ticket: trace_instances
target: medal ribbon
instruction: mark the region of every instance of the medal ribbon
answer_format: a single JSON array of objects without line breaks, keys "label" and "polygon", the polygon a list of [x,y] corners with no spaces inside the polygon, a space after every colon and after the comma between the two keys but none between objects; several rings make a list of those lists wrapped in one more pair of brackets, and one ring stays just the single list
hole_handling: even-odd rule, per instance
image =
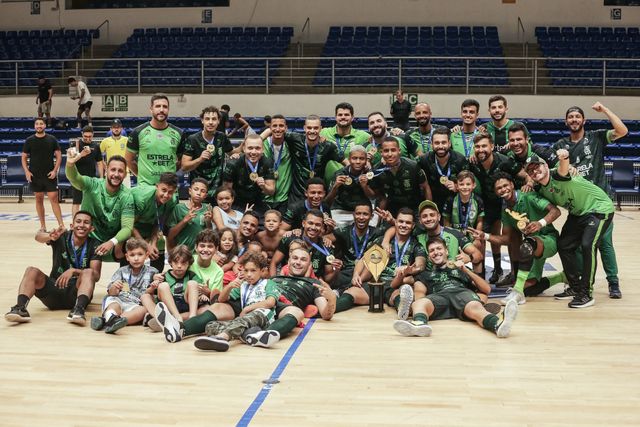
[{"label": "medal ribbon", "polygon": [[359,249],[358,244],[358,240],[356,232],[356,228],[355,225],[352,229],[352,238],[356,256],[356,260],[361,259],[368,242],[370,229],[367,226],[367,232],[366,232],[362,246]]},{"label": "medal ribbon", "polygon": [[284,144],[281,145],[280,148],[277,159],[275,159],[275,152],[276,152],[274,144],[272,142],[271,138],[269,138],[269,142],[271,150],[273,154],[274,160],[274,171],[277,171],[282,160],[282,157],[284,149]]},{"label": "medal ribbon", "polygon": [[[465,157],[469,158],[471,151],[471,149],[473,145],[473,142],[468,146],[467,147],[466,136],[463,130],[461,130],[462,140],[464,148],[465,153]],[[478,132],[476,128],[473,133],[472,140]]]},{"label": "medal ribbon", "polygon": [[403,247],[401,252],[400,252],[397,240],[397,237],[394,241],[394,251],[396,263],[396,267],[400,267],[401,265],[402,259],[404,256],[408,248],[411,241],[411,237],[409,237],[409,238],[405,243]]},{"label": "medal ribbon", "polygon": [[247,159],[246,158],[246,163],[249,168],[250,169],[252,173],[257,173],[258,168],[259,164],[259,160],[255,165],[255,166]]},{"label": "medal ribbon", "polygon": [[425,150],[425,145],[423,135],[418,128],[418,132],[423,153],[425,154],[429,152],[431,147],[430,146],[432,138],[433,133],[435,129],[434,130],[433,126],[429,134],[428,143]]},{"label": "medal ribbon", "polygon": [[304,240],[321,253],[326,256],[328,256],[330,255],[330,251],[324,246],[323,245],[321,246],[313,242],[309,239],[307,237],[303,237]]},{"label": "medal ribbon", "polygon": [[310,156],[308,144],[305,141],[305,149],[310,169],[312,172],[316,169],[315,168],[317,161],[317,154],[319,146],[319,144],[316,145],[314,149],[313,156],[313,161]]},{"label": "medal ribbon", "polygon": [[74,268],[81,269],[83,268],[83,261],[85,257],[87,249],[88,243],[88,238],[84,243],[80,252],[80,256],[78,259],[78,253],[73,243],[73,236],[71,232],[69,236],[68,247],[71,249],[73,256],[71,260],[71,263]]},{"label": "medal ribbon", "polygon": [[437,158],[434,159],[438,174],[442,177],[445,177],[445,175],[447,179],[450,177],[451,173],[451,161],[448,162],[446,176],[442,171],[442,170],[439,165]]},{"label": "medal ribbon", "polygon": [[[309,204],[307,200],[305,200],[304,203],[304,205],[307,211],[311,210],[312,208]],[[323,214],[324,212],[324,208],[323,210],[322,202],[319,208],[319,209]]]}]

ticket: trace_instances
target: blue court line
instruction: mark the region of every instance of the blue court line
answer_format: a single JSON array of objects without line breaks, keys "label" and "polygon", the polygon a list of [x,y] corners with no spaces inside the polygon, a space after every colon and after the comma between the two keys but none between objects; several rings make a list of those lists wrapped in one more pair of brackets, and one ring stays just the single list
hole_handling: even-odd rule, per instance
[{"label": "blue court line", "polygon": [[284,355],[280,362],[271,375],[254,400],[245,412],[236,426],[241,427],[249,426],[249,424],[275,384],[273,384],[274,381],[279,379],[296,351],[313,325],[316,319],[310,319],[304,328]]}]

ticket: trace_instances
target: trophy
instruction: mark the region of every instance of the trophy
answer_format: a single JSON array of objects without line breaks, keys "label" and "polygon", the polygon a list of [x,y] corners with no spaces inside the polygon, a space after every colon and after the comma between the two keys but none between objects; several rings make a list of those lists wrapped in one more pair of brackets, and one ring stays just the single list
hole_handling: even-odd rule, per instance
[{"label": "trophy", "polygon": [[517,222],[517,227],[522,233],[530,221],[527,217],[527,213],[521,213],[511,210],[507,208],[507,209],[504,210]]},{"label": "trophy", "polygon": [[373,278],[373,281],[368,283],[370,292],[369,299],[369,312],[384,312],[384,283],[379,281],[380,276],[387,265],[389,260],[389,255],[381,246],[374,244],[366,251],[362,258],[366,268],[371,274]]}]

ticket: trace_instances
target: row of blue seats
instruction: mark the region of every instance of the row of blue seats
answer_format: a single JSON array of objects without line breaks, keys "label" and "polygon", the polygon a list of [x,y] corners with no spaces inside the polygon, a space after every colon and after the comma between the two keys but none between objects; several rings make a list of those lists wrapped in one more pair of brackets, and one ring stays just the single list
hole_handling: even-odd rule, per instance
[{"label": "row of blue seats", "polygon": [[[602,87],[602,79],[586,78],[553,78],[552,82],[554,86],[569,87],[587,87],[598,88]],[[625,88],[631,88],[640,87],[640,82],[635,79],[607,79],[606,84],[607,87]]]},{"label": "row of blue seats", "polygon": [[456,56],[473,57],[502,56],[502,48],[499,44],[495,46],[478,48],[472,47],[454,47],[450,48],[444,47],[416,46],[409,46],[399,47],[389,46],[351,48],[342,46],[330,47],[325,47],[321,56],[355,57],[353,56]]},{"label": "row of blue seats", "polygon": [[[387,58],[379,59],[363,59],[359,58],[347,59],[321,59],[317,65],[321,68],[331,67],[333,62],[335,67],[339,68],[344,67],[378,67],[382,68],[391,67],[397,67],[400,61],[403,67],[440,67],[444,68],[448,67],[455,68],[453,67],[465,68],[467,61],[463,59],[420,58],[409,58],[398,59]],[[504,58],[496,58],[494,59],[470,59],[468,64],[472,67],[490,67],[497,68],[506,66]]]},{"label": "row of blue seats", "polygon": [[99,38],[100,34],[100,31],[96,29],[67,29],[61,30],[40,30],[0,31],[0,39],[42,39],[63,38],[86,37]]},{"label": "row of blue seats", "polygon": [[613,60],[611,59],[597,60],[593,59],[589,60],[570,60],[547,58],[545,64],[547,68],[560,69],[566,68],[571,69],[603,69],[603,63],[605,63],[607,70],[617,70],[638,69],[638,61]]},{"label": "row of blue seats", "polygon": [[567,49],[554,47],[555,48],[545,48],[541,49],[544,56],[547,57],[583,58],[587,57],[590,58],[612,58],[623,59],[640,58],[640,50],[634,51],[633,52],[626,49],[624,47],[620,48],[606,49],[606,48],[588,51]]},{"label": "row of blue seats", "polygon": [[37,38],[29,39],[8,39],[0,40],[0,49],[8,49],[14,47],[21,47],[26,46],[35,47],[58,46],[71,46],[75,44],[90,44],[91,40],[89,36],[83,37],[59,38],[35,39]]},{"label": "row of blue seats", "polygon": [[[458,68],[403,68],[402,73],[402,77],[443,77],[448,76],[465,78],[467,70]],[[398,76],[398,68],[354,68],[344,69],[340,68],[333,71],[334,76],[343,78],[345,77],[378,76]],[[469,69],[469,77],[508,77],[507,71],[503,69]],[[316,76],[323,77],[331,77],[332,70],[327,68],[317,69]]]},{"label": "row of blue seats", "polygon": [[473,37],[488,37],[493,38],[498,36],[498,32],[497,27],[493,26],[486,27],[478,26],[471,27],[465,26],[458,27],[456,26],[434,26],[436,27],[424,26],[418,27],[412,26],[408,27],[396,26],[398,27],[384,26],[381,27],[373,26],[366,27],[362,26],[354,27],[346,26],[342,27],[332,26],[329,30],[328,37],[343,37],[345,38],[359,36],[388,38],[393,37],[418,36],[424,38],[435,36],[440,36],[455,37],[469,35],[473,35]]},{"label": "row of blue seats", "polygon": [[147,36],[160,36],[199,35],[230,35],[239,36],[243,35],[248,36],[265,36],[269,35],[274,36],[278,36],[282,34],[286,35],[293,36],[294,32],[293,27],[229,27],[184,27],[182,28],[137,28],[133,30],[133,35],[138,36],[146,35]]},{"label": "row of blue seats", "polygon": [[279,57],[284,56],[288,48],[288,45],[255,46],[217,47],[212,45],[200,46],[191,45],[181,46],[176,46],[178,45],[159,49],[140,49],[115,52],[112,56],[114,58],[154,58],[158,57],[169,58],[200,57],[219,57],[223,58],[230,57]]},{"label": "row of blue seats", "polygon": [[[548,71],[551,77],[579,77],[598,78],[602,78],[604,74],[602,69],[593,69],[589,70],[579,69],[575,70],[567,69],[552,69]],[[627,78],[640,79],[640,69],[632,70],[608,70],[606,72],[606,76],[607,80],[621,78]]]},{"label": "row of blue seats", "polygon": [[[369,76],[365,77],[336,77],[333,81],[334,86],[382,86],[386,87],[391,86],[396,86],[399,84],[397,76],[392,76],[372,77]],[[403,85],[410,86],[457,86],[464,87],[466,84],[466,79],[462,77],[407,77],[402,78]],[[469,79],[471,86],[487,86],[491,87],[502,86],[508,86],[509,80],[505,78],[490,78],[474,77]],[[332,86],[332,78],[319,76],[314,78],[314,85],[319,86]]]},{"label": "row of blue seats", "polygon": [[535,28],[535,35],[538,37],[544,35],[551,35],[562,34],[563,36],[580,35],[606,35],[610,34],[621,35],[635,35],[640,34],[640,28],[638,27],[592,27],[555,27],[557,26],[545,27],[540,26]]},{"label": "row of blue seats", "polygon": [[289,35],[271,36],[230,36],[220,35],[166,36],[129,36],[125,44],[130,45],[166,43],[244,43],[246,44],[251,43],[272,44],[284,42],[288,43],[291,39]]}]

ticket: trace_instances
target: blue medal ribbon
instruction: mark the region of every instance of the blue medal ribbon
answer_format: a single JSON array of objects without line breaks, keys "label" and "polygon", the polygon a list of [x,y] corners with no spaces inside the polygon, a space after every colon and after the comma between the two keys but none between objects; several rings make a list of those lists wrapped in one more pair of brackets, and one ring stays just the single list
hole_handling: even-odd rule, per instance
[{"label": "blue medal ribbon", "polygon": [[350,141],[345,138],[344,139],[346,142],[343,147],[341,143],[342,141],[342,139],[337,135],[335,135],[336,140],[336,144],[338,149],[340,153],[340,155],[344,155],[345,152],[348,147]]},{"label": "blue medal ribbon", "polygon": [[274,159],[274,171],[277,171],[282,160],[282,157],[284,149],[284,144],[281,145],[280,148],[277,159],[275,157],[275,147],[273,143],[272,142],[271,138],[269,138],[269,142],[270,146]]},{"label": "blue medal ribbon", "polygon": [[[312,209],[312,208],[309,204],[307,200],[304,201],[304,205],[306,209],[306,211],[308,211]],[[324,212],[324,208],[323,210],[322,202],[319,208],[319,209],[323,214]]]},{"label": "blue medal ribbon", "polygon": [[313,160],[310,156],[308,144],[305,141],[305,147],[306,155],[308,160],[310,171],[313,173],[315,171],[315,167],[317,162],[317,154],[319,146],[319,144],[316,145],[314,149],[313,156]]},{"label": "blue medal ribbon", "polygon": [[363,253],[366,248],[368,242],[370,230],[368,226],[367,229],[362,246],[359,249],[358,244],[358,240],[356,232],[356,228],[355,225],[352,229],[352,235],[353,245],[355,250],[356,260],[358,260],[362,258]]},{"label": "blue medal ribbon", "polygon": [[449,161],[447,165],[447,170],[446,175],[442,172],[442,170],[439,165],[437,158],[434,158],[434,159],[438,174],[442,177],[447,176],[446,177],[448,180],[451,174],[451,159],[449,159]]},{"label": "blue medal ribbon", "polygon": [[71,260],[70,260],[73,267],[79,269],[83,269],[83,261],[85,257],[87,249],[88,243],[88,238],[84,243],[80,252],[80,256],[78,259],[78,253],[73,243],[73,236],[72,232],[69,236],[68,245],[72,252],[73,256]]},{"label": "blue medal ribbon", "polygon": [[[472,146],[473,146],[473,142],[468,146],[467,147],[466,136],[463,130],[460,130],[462,137],[463,147],[464,145],[465,157],[467,157],[467,159],[470,155]],[[477,133],[477,128],[473,133],[472,139],[473,141],[473,139]]]},{"label": "blue medal ribbon", "polygon": [[[461,200],[459,200],[458,207],[458,213],[461,224],[461,228],[462,230],[466,230],[468,223],[471,211],[471,207],[472,201],[471,198],[468,203],[464,204]],[[462,208],[466,207],[466,211]],[[463,215],[463,212],[467,213]]]},{"label": "blue medal ribbon", "polygon": [[374,173],[374,177],[376,177],[391,169],[390,167],[386,167],[382,168],[376,169],[372,171]]},{"label": "blue medal ribbon", "polygon": [[304,240],[321,253],[326,256],[328,256],[330,255],[330,251],[323,245],[321,246],[313,242],[309,239],[307,237],[303,237]]},{"label": "blue medal ribbon", "polygon": [[394,251],[396,263],[396,268],[401,266],[402,260],[409,246],[411,241],[411,237],[409,237],[409,238],[405,243],[403,247],[401,252],[400,252],[397,239],[398,238],[394,239]]},{"label": "blue medal ribbon", "polygon": [[257,172],[259,165],[259,161],[257,162],[255,166],[247,159],[245,159],[246,161],[247,166],[248,166],[252,173],[257,173]]},{"label": "blue medal ribbon", "polygon": [[418,132],[423,153],[427,154],[430,150],[430,146],[432,138],[433,133],[435,129],[434,130],[433,126],[429,134],[428,143],[425,150],[425,145],[423,136],[418,127]]}]

